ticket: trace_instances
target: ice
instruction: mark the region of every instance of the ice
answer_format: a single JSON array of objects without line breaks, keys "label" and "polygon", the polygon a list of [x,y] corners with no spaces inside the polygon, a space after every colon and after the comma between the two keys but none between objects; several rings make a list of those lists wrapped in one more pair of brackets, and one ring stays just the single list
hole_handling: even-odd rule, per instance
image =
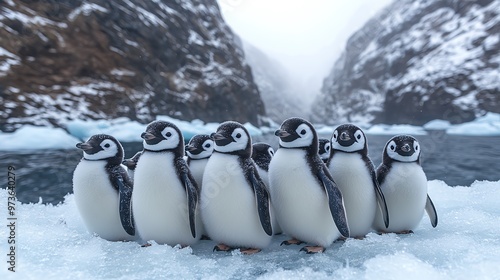
[{"label": "ice", "polygon": [[461,124],[455,125],[447,129],[448,134],[460,135],[479,136],[500,136],[500,114],[494,113],[489,112],[483,116],[478,118],[474,121]]},{"label": "ice", "polygon": [[[109,242],[87,232],[77,211],[73,194],[68,194],[60,205],[28,204],[16,203],[16,213],[18,225],[16,235],[16,273],[7,271],[7,263],[3,261],[0,270],[0,279],[103,279],[107,278],[128,279],[247,279],[251,278],[270,279],[337,279],[500,279],[500,236],[497,231],[500,220],[500,182],[476,181],[470,186],[451,187],[438,180],[429,181],[429,193],[435,204],[439,217],[439,225],[433,229],[426,214],[414,234],[406,235],[386,234],[381,236],[371,232],[364,240],[350,239],[332,244],[323,254],[309,255],[299,252],[300,246],[282,246],[278,245],[288,237],[284,235],[275,236],[271,245],[255,255],[245,256],[237,252],[230,253],[212,252],[214,242],[205,240],[186,248],[154,244],[144,249],[134,242]],[[5,239],[0,246],[1,254],[7,254],[7,226],[1,226],[0,233]],[[1,189],[0,201],[7,201],[7,190]],[[0,214],[1,221],[7,221],[7,212],[5,208]]]},{"label": "ice", "polygon": [[423,125],[423,128],[427,130],[445,130],[451,127],[451,123],[449,121],[437,119],[435,120],[433,120]]},{"label": "ice", "polygon": [[[122,142],[141,142],[140,134],[145,131],[147,125],[123,117],[111,120],[75,120],[66,122],[64,126],[71,135],[67,135],[62,129],[45,127],[24,126],[16,133],[0,133],[0,150],[15,150],[29,147],[29,149],[74,148],[74,143],[88,139],[91,135],[103,133],[112,135]],[[488,113],[471,122],[455,125],[451,125],[448,121],[440,120],[434,120],[429,122],[422,127],[409,125],[393,125],[381,124],[371,125],[367,123],[355,123],[368,134],[389,135],[405,134],[418,135],[427,135],[426,130],[445,130],[447,134],[478,136],[500,136],[500,114]],[[220,123],[205,123],[200,120],[185,121],[166,116],[158,116],[156,120],[163,120],[171,122],[178,126],[182,132],[186,141],[196,134],[210,134],[216,130]],[[252,136],[259,136],[265,134],[272,134],[280,126],[274,123],[269,127],[257,127],[249,123],[243,124]],[[318,135],[331,135],[336,126],[328,126],[320,124],[315,124]],[[39,135],[45,141],[34,141],[33,135]]]},{"label": "ice", "polygon": [[29,125],[25,125],[13,133],[4,133],[0,131],[0,150],[7,150],[11,151],[16,150],[50,149],[60,148],[63,149],[67,149],[74,148],[76,143],[80,142],[78,139],[66,133],[63,129],[59,128],[38,127]]},{"label": "ice", "polygon": [[387,135],[409,134],[414,135],[426,135],[427,133],[423,128],[419,126],[407,125],[403,124],[399,125],[395,125],[377,124],[378,125],[374,125],[365,131],[366,134]]}]

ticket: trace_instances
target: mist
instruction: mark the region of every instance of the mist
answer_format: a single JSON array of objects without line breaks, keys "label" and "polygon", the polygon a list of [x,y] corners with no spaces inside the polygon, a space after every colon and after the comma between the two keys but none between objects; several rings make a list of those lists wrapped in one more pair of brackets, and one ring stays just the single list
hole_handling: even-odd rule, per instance
[{"label": "mist", "polygon": [[309,105],[320,91],[324,79],[329,73],[335,61],[341,54],[349,37],[381,9],[389,4],[392,0],[379,0],[375,1],[363,0],[345,1],[333,0],[218,0],[224,19],[236,34],[256,47],[283,66],[288,76],[287,82],[300,99]]}]

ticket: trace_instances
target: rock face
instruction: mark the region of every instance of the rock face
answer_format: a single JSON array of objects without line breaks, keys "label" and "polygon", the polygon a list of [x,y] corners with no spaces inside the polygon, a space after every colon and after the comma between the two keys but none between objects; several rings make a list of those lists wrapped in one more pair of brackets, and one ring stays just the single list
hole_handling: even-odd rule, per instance
[{"label": "rock face", "polygon": [[487,112],[500,112],[500,1],[487,0],[475,1],[447,0],[405,0],[396,1],[368,23],[350,38],[342,55],[335,64],[331,73],[324,81],[322,92],[315,102],[317,109],[314,120],[330,123],[349,122],[406,123],[419,125],[433,119],[444,119],[456,123],[468,121]]},{"label": "rock face", "polygon": [[154,0],[150,1],[130,0],[51,0],[45,1],[8,0],[0,2],[0,130],[5,131],[14,130],[23,124],[48,125],[59,126],[69,119],[92,119],[125,117],[145,123],[154,119],[156,115],[166,115],[185,120],[198,118],[207,121],[235,120],[260,125],[260,116],[265,116],[265,110],[249,66],[245,62],[242,48],[235,43],[234,35],[223,20],[215,0]]}]

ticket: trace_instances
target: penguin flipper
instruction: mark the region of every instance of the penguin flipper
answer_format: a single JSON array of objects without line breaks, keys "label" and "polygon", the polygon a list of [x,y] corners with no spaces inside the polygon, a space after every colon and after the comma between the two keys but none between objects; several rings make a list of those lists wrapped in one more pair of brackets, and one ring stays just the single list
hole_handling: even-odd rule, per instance
[{"label": "penguin flipper", "polygon": [[438,219],[437,212],[431,199],[429,196],[430,195],[427,195],[426,206],[425,204],[425,209],[430,218],[432,226],[435,227],[436,227],[438,223]]},{"label": "penguin flipper", "polygon": [[[118,173],[114,176],[112,184],[118,189],[119,197],[119,208],[120,220],[123,228],[129,235],[134,236],[135,234],[135,229],[134,220],[131,201],[132,195],[132,191],[133,189],[131,184],[127,184],[128,181],[123,179],[126,175],[128,179],[127,173],[123,174]],[[125,172],[125,170],[122,171]]]},{"label": "penguin flipper", "polygon": [[255,198],[260,221],[263,228],[267,235],[272,236],[273,232],[271,223],[270,210],[270,203],[269,194],[266,187],[260,177],[256,176],[255,168],[252,168],[250,172],[250,179],[254,193]]},{"label": "penguin flipper", "polygon": [[341,235],[345,237],[349,237],[350,233],[344,206],[342,194],[338,188],[336,184],[326,173],[328,171],[325,166],[319,169],[317,176],[322,184],[326,192],[329,204],[330,211],[333,219]]},{"label": "penguin flipper", "polygon": [[185,189],[187,197],[190,228],[193,238],[197,237],[196,236],[196,230],[195,226],[196,216],[196,210],[199,198],[199,194],[198,189],[196,182],[188,171],[187,164],[182,170],[181,179]]},{"label": "penguin flipper", "polygon": [[387,229],[389,226],[389,215],[387,206],[385,198],[379,184],[377,180],[375,171],[373,167],[374,166],[371,166],[370,175],[371,173],[372,181],[373,185],[374,185],[377,203],[380,210],[381,211],[385,226]]}]

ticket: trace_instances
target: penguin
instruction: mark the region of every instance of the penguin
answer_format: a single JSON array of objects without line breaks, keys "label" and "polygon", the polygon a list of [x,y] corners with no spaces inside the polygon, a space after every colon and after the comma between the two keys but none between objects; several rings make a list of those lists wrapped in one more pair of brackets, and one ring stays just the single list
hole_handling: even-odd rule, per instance
[{"label": "penguin", "polygon": [[138,161],[141,155],[142,155],[142,151],[138,151],[133,157],[129,159],[124,159],[122,163],[127,169],[127,173],[128,173],[130,179],[133,180],[134,176],[135,169]]},{"label": "penguin", "polygon": [[204,170],[209,158],[212,154],[214,150],[214,142],[209,135],[205,134],[199,134],[192,137],[186,147],[187,163],[195,180],[200,188],[201,190],[203,174]]},{"label": "penguin", "polygon": [[213,250],[220,251],[229,251],[238,247],[243,254],[253,254],[268,246],[271,240],[272,232],[269,195],[265,185],[259,175],[254,162],[251,158],[252,150],[252,143],[251,138],[246,128],[238,122],[228,121],[222,123],[211,137],[215,143],[215,149],[206,166],[203,178],[203,187],[201,191],[201,215],[207,233],[211,239],[219,243]]},{"label": "penguin", "polygon": [[389,227],[386,228],[383,222],[382,213],[378,209],[374,225],[375,229],[381,232],[408,233],[412,233],[422,219],[425,208],[429,216],[433,227],[437,227],[438,219],[437,212],[431,199],[427,193],[427,178],[420,164],[420,158],[421,150],[419,142],[414,137],[407,135],[398,135],[390,139],[385,146],[383,153],[383,161],[377,169],[377,179],[386,200],[390,219]]},{"label": "penguin", "polygon": [[319,143],[317,134],[311,123],[301,118],[289,118],[282,123],[280,128],[274,134],[279,137],[279,148],[276,152],[269,166],[270,194],[278,221],[284,233],[290,235],[292,239],[281,243],[286,245],[295,244],[300,244],[304,242],[310,243],[317,246],[305,246],[300,250],[309,253],[317,253],[322,252],[337,239],[341,236],[349,237],[349,228],[345,212],[342,194],[333,180],[330,173],[318,154]]},{"label": "penguin", "polygon": [[136,167],[134,178],[134,189],[132,197],[132,203],[137,232],[143,241],[153,240],[160,244],[188,246],[197,242],[201,236],[195,230],[200,227],[201,220],[198,214],[199,189],[184,159],[184,141],[182,133],[177,126],[172,123],[164,121],[154,121],[147,126],[145,133],[141,134],[144,149]]},{"label": "penguin", "polygon": [[374,165],[368,156],[368,146],[366,137],[363,131],[357,126],[350,124],[344,124],[337,127],[334,131],[331,138],[331,153],[327,165],[333,178],[343,195],[347,218],[349,223],[350,237],[358,238],[362,238],[371,231],[378,206],[383,214],[385,228],[389,223],[389,219],[386,202],[383,194],[380,189],[376,176]]},{"label": "penguin", "polygon": [[83,151],[83,157],[75,169],[73,175],[73,191],[76,205],[85,225],[89,232],[94,233],[104,239],[112,241],[131,241],[136,239],[135,234],[135,228],[131,205],[132,183],[126,171],[121,165],[124,155],[123,148],[119,141],[110,135],[100,134],[91,136],[86,142],[76,144],[77,148]]},{"label": "penguin", "polygon": [[[265,184],[267,189],[269,193],[269,180],[268,171],[269,165],[271,160],[274,155],[274,150],[269,144],[265,143],[254,143],[252,147],[252,156],[251,156],[255,163],[258,171],[259,175]],[[274,234],[281,234],[282,230],[281,229],[274,214],[274,210],[271,201],[271,211],[272,221],[271,221]]]},{"label": "penguin", "polygon": [[[199,134],[192,137],[186,147],[187,162],[188,166],[191,171],[193,177],[197,183],[201,191],[202,188],[202,181],[204,170],[209,158],[212,154],[214,149],[214,142],[209,135],[205,134]],[[202,239],[210,239],[206,234],[203,223],[200,223],[199,233]]]},{"label": "penguin", "polygon": [[327,163],[329,159],[331,147],[331,144],[329,139],[321,138],[319,140],[319,153],[320,157],[324,163]]}]

